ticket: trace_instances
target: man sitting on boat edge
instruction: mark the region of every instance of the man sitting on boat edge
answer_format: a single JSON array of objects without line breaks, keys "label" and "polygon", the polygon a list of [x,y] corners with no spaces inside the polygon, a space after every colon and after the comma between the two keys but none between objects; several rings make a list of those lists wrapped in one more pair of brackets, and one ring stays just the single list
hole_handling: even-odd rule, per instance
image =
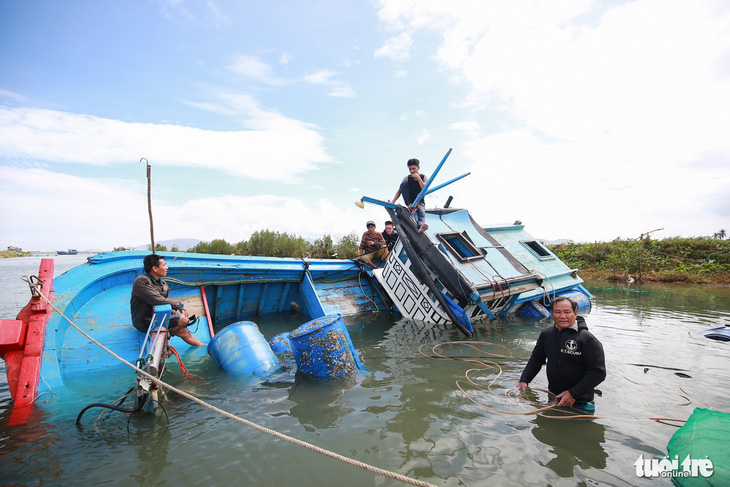
[{"label": "man sitting on boat edge", "polygon": [[133,283],[130,302],[130,306],[133,326],[142,333],[146,333],[153,315],[153,307],[157,305],[170,304],[173,310],[169,320],[170,324],[167,328],[171,336],[178,336],[191,346],[205,346],[202,342],[187,329],[189,322],[188,312],[184,308],[183,303],[168,298],[169,288],[163,279],[167,274],[168,269],[165,259],[155,254],[146,255],[143,262],[145,274],[138,276]]},{"label": "man sitting on boat edge", "polygon": [[386,243],[388,252],[392,251],[393,248],[399,237],[398,233],[395,229],[392,221],[389,220],[385,222],[385,229],[381,233]]},{"label": "man sitting on boat edge", "polygon": [[366,225],[367,227],[367,231],[363,233],[359,249],[359,255],[356,259],[361,259],[366,264],[374,268],[378,267],[372,263],[372,259],[377,258],[381,259],[385,261],[388,255],[388,250],[386,242],[382,234],[376,231],[376,224],[372,221],[368,221]]}]

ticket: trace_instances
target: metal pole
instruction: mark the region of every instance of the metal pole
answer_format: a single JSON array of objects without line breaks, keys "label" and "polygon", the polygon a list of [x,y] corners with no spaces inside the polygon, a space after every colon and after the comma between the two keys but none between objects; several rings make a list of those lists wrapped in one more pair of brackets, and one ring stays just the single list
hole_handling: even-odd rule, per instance
[{"label": "metal pole", "polygon": [[425,192],[423,195],[424,196],[428,195],[434,192],[467,176],[471,174],[470,173],[466,173],[464,174],[446,182]]},{"label": "metal pole", "polygon": [[151,253],[155,253],[155,247],[154,230],[152,209],[151,196],[151,166],[146,158],[141,158],[140,162],[144,161],[146,163],[147,175],[148,188],[147,189],[148,209],[150,225],[151,249]]}]

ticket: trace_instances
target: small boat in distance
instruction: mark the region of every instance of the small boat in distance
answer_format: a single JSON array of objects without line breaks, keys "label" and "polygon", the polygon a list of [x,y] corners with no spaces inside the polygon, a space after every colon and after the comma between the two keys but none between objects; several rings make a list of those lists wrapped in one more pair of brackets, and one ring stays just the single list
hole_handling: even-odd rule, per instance
[{"label": "small boat in distance", "polygon": [[77,255],[78,253],[79,252],[75,249],[69,249],[66,251],[58,250],[57,253],[57,255]]}]

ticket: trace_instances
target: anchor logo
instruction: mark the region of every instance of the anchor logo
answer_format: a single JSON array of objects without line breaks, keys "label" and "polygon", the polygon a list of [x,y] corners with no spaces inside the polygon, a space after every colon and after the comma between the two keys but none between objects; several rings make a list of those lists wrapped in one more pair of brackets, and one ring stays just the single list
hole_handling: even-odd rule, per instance
[{"label": "anchor logo", "polygon": [[570,352],[575,352],[577,349],[577,345],[576,341],[571,339],[571,340],[566,341],[566,349]]}]

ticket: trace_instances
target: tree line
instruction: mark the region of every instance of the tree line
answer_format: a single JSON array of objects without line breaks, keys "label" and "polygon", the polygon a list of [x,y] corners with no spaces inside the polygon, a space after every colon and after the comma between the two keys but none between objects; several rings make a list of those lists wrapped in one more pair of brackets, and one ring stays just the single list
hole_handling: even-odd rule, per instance
[{"label": "tree line", "polygon": [[[254,232],[248,240],[243,240],[237,243],[230,243],[223,239],[214,239],[209,242],[201,242],[187,251],[187,252],[226,255],[240,255],[278,257],[311,258],[337,258],[350,259],[356,257],[358,253],[360,238],[353,232],[336,240],[328,233],[312,242],[308,241],[301,236],[266,229]],[[156,244],[156,251],[168,251],[165,245]],[[169,251],[179,251],[178,247],[174,246]]]}]

